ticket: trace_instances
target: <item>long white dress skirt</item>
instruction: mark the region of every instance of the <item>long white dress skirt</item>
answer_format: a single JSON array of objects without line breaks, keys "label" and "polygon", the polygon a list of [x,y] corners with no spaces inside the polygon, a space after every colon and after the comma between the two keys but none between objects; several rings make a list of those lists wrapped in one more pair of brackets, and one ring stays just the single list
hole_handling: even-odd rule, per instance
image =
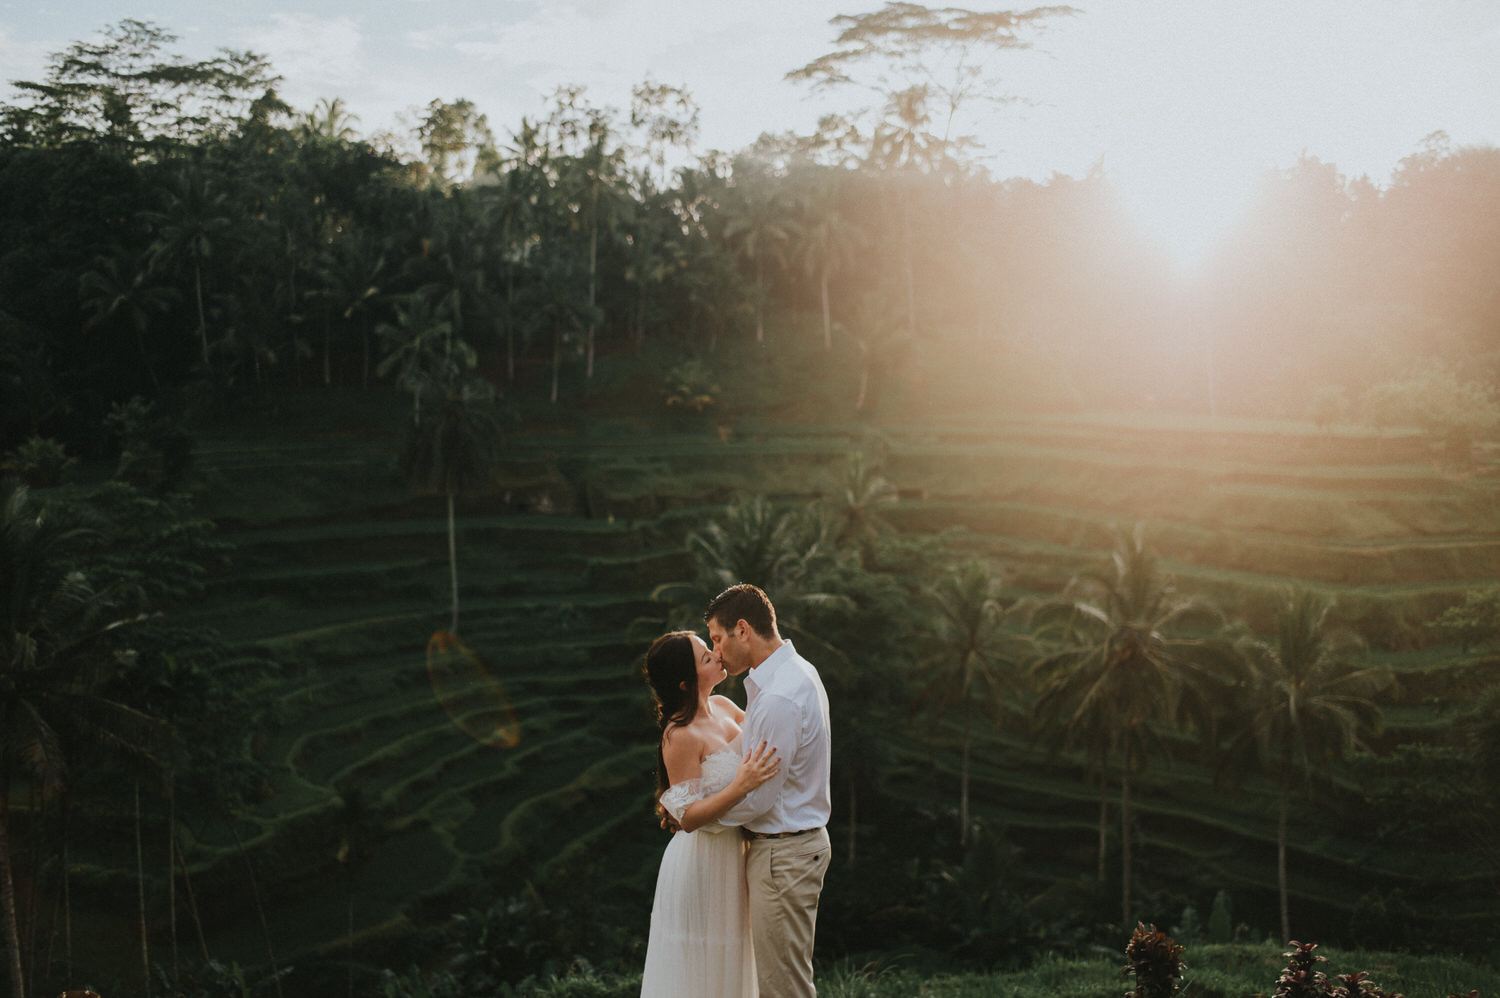
[{"label": "long white dress skirt", "polygon": [[[642,987],[641,998],[757,998],[758,994],[750,929],[745,864],[745,845],[739,829],[710,824],[692,832],[676,831],[665,849],[656,886]],[[663,803],[680,817],[681,807],[673,807],[687,794],[679,793],[674,801],[664,794]],[[691,799],[704,795],[702,784],[694,780]],[[712,757],[705,761],[705,777],[710,778],[711,762],[718,762]],[[667,792],[688,790],[687,785],[680,785]]]}]

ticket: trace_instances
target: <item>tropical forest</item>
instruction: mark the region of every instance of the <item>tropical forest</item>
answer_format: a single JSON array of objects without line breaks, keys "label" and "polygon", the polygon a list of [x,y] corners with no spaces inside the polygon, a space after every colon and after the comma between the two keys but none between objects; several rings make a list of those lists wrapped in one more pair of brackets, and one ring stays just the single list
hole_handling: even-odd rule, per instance
[{"label": "tropical forest", "polygon": [[[499,123],[465,98],[420,105],[406,134],[366,130],[338,96],[292,107],[268,58],[246,50],[189,59],[167,26],[125,19],[58,53],[0,112],[0,992],[13,998],[636,996],[665,833],[655,811],[658,732],[641,660],[655,635],[703,625],[708,600],[738,581],[767,591],[785,637],[822,673],[833,721],[833,855],[816,923],[818,986],[829,996],[1384,995],[1496,994],[1500,974],[1500,151],[1430,134],[1385,179],[1351,175],[1311,154],[1262,176],[1245,219],[1189,270],[1140,230],[1104,168],[1041,180],[1001,176],[949,122],[977,88],[904,73],[936,44],[1004,49],[1052,7],[1002,19],[891,3],[842,22],[889,71],[865,108],[731,150],[703,149],[693,94],[646,79],[622,108],[562,86],[535,115]],[[850,67],[837,52],[790,75],[837,89]]]}]

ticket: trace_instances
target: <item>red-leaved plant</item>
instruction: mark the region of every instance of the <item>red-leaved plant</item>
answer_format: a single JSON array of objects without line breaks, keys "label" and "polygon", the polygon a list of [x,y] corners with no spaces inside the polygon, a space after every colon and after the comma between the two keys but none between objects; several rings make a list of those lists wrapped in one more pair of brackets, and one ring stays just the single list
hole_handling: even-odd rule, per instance
[{"label": "red-leaved plant", "polygon": [[1135,989],[1127,993],[1126,998],[1170,998],[1177,990],[1183,967],[1181,956],[1184,948],[1154,926],[1139,922],[1126,949],[1128,963],[1124,970],[1136,979]]},{"label": "red-leaved plant", "polygon": [[1294,949],[1283,954],[1289,961],[1277,982],[1274,998],[1324,998],[1328,991],[1326,975],[1316,969],[1317,964],[1326,962],[1326,958],[1316,954],[1318,943],[1303,943],[1293,940],[1289,943]]},{"label": "red-leaved plant", "polygon": [[[1399,994],[1388,994],[1371,980],[1366,972],[1360,971],[1336,976],[1337,984],[1330,984],[1325,974],[1315,968],[1327,960],[1316,953],[1317,943],[1301,943],[1294,940],[1289,944],[1294,948],[1282,955],[1289,961],[1277,982],[1273,998],[1405,998]],[[1468,998],[1478,998],[1477,992]]]}]

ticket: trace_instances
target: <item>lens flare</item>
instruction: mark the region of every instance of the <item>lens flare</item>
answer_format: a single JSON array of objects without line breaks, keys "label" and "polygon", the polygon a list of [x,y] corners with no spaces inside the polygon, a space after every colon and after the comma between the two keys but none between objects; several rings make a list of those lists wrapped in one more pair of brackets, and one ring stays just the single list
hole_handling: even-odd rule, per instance
[{"label": "lens flare", "polygon": [[455,724],[476,741],[497,748],[513,748],[521,741],[519,723],[497,679],[479,657],[454,634],[442,629],[431,636],[427,645],[427,670],[434,697]]}]

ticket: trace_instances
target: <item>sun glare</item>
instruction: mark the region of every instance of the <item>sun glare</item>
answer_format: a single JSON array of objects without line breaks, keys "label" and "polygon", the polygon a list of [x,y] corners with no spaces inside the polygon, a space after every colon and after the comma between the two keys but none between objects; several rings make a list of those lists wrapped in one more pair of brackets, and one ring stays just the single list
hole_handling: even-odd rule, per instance
[{"label": "sun glare", "polygon": [[1178,161],[1174,163],[1148,166],[1132,164],[1109,175],[1126,208],[1148,238],[1157,243],[1179,270],[1191,270],[1199,264],[1244,216],[1253,192],[1255,177],[1254,169]]}]

